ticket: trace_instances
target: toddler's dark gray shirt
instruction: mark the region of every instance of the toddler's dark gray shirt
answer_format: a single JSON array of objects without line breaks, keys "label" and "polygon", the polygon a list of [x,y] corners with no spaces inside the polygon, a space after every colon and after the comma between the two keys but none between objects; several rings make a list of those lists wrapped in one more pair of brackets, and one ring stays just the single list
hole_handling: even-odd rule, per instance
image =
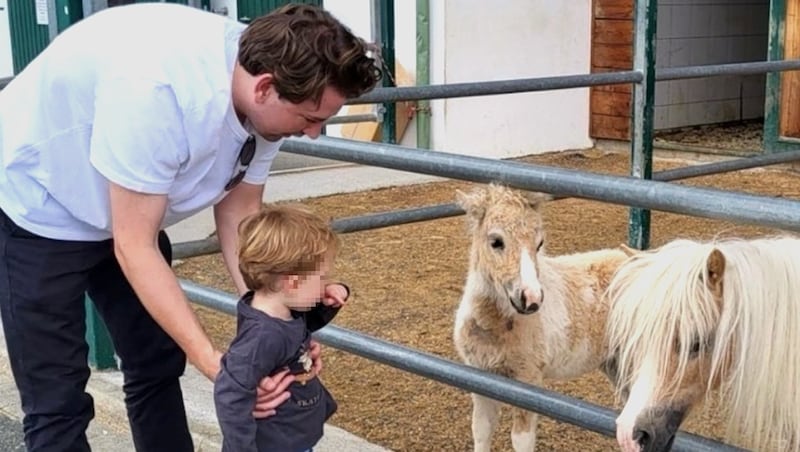
[{"label": "toddler's dark gray shirt", "polygon": [[308,350],[312,332],[328,323],[339,309],[327,307],[321,304],[309,312],[292,311],[293,319],[288,321],[271,317],[265,313],[251,307],[252,293],[243,295],[237,306],[237,334],[221,361],[221,369],[215,381],[214,396],[216,411],[223,435],[223,452],[300,452],[313,447],[322,436],[324,423],[335,411],[337,407],[334,400],[318,378],[313,378],[305,384],[294,382],[289,388],[292,397],[277,408],[276,414],[265,419],[255,419],[252,414],[256,399],[256,389],[260,380],[288,366],[294,374],[304,373],[304,363],[311,360],[301,359]]}]

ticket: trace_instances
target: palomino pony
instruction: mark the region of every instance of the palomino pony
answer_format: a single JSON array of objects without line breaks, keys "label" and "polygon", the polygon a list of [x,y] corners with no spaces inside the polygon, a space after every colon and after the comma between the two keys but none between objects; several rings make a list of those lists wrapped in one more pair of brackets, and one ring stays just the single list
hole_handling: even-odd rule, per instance
[{"label": "palomino pony", "polygon": [[[546,256],[543,249],[544,233],[538,206],[549,197],[539,193],[522,194],[496,184],[469,193],[457,192],[459,204],[465,209],[472,239],[468,274],[455,321],[454,340],[460,356],[467,364],[531,384],[540,384],[544,378],[573,378],[600,368],[606,355],[605,320],[608,310],[603,294],[615,270],[628,256],[622,248],[555,257]],[[473,393],[472,431],[475,451],[489,451],[501,403]],[[513,413],[512,444],[516,452],[535,450],[537,414],[515,408]]]},{"label": "palomino pony", "polygon": [[772,237],[751,240],[730,239],[708,242],[677,240],[653,251],[639,253],[620,268],[610,285],[608,295],[612,306],[608,321],[609,348],[617,354],[618,387],[628,400],[617,422],[617,439],[625,451],[660,451],[669,449],[675,433],[688,411],[716,392],[729,422],[726,440],[759,451],[800,451],[800,239],[791,237]]}]

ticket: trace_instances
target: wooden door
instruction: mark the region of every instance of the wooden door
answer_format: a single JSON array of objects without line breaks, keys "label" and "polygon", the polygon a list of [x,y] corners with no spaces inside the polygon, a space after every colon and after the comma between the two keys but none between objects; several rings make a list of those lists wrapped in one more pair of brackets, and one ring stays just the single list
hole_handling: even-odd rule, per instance
[{"label": "wooden door", "polygon": [[[591,72],[609,72],[632,69],[633,45],[633,28],[634,0],[593,0],[592,36],[591,49]],[[595,138],[629,140],[630,134],[632,84],[590,87],[590,137]]]},{"label": "wooden door", "polygon": [[[779,133],[780,137],[800,138],[800,71],[788,71],[781,74],[780,97],[780,120]],[[785,39],[783,45],[783,59],[800,59],[800,0],[787,0],[786,4],[785,29]]]}]

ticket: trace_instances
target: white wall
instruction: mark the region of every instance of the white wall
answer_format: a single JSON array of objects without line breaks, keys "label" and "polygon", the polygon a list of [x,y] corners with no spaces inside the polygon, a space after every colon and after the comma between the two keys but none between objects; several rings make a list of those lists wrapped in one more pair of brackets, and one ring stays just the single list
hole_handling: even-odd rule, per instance
[{"label": "white wall", "polygon": [[[432,83],[453,83],[589,73],[590,67],[591,0],[500,0],[493,2],[482,0],[461,0],[444,2],[432,2]],[[508,157],[565,149],[590,147],[592,143],[588,135],[589,121],[589,91],[584,89],[453,99],[435,102],[433,106],[433,148],[473,155]]]},{"label": "white wall", "polygon": [[[589,73],[590,67],[591,0],[499,0],[492,2],[484,0],[430,0],[431,65],[430,74],[432,84],[470,82]],[[590,147],[592,143],[588,135],[589,121],[589,89],[577,89],[432,101],[432,149],[501,158],[565,149]],[[413,75],[416,71],[416,2],[409,0],[395,0],[395,58]],[[373,42],[370,11],[372,0],[324,0],[324,7],[365,40]],[[401,140],[402,145],[416,147],[416,122],[412,121]],[[235,9],[235,0],[211,0],[213,10],[224,5]],[[341,126],[328,126],[328,135],[339,136]]]},{"label": "white wall", "polygon": [[[591,0],[572,0],[565,2],[550,0],[503,0],[492,2],[481,0],[432,0],[430,13],[431,35],[431,84],[437,84],[588,73],[590,65]],[[546,92],[432,101],[432,149],[500,158],[573,148],[584,148],[593,145],[588,135],[589,119],[589,89],[577,89]],[[416,1],[395,1],[395,58],[413,75],[416,70]],[[371,0],[324,0],[324,6],[364,39],[371,37],[370,18]],[[416,146],[416,122],[412,121],[401,141],[403,145]],[[330,127],[329,134],[336,135],[337,127]]]}]

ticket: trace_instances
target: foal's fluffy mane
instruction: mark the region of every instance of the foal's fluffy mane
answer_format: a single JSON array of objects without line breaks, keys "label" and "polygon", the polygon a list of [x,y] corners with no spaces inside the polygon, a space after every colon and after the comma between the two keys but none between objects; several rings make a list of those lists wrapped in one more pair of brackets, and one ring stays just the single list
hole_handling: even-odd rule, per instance
[{"label": "foal's fluffy mane", "polygon": [[[670,394],[680,385],[691,358],[710,358],[710,368],[702,371],[720,381],[721,399],[729,410],[728,438],[758,450],[800,450],[800,303],[800,239],[784,236],[750,240],[726,239],[703,243],[687,240],[676,240],[656,250],[635,255],[619,269],[608,290],[611,306],[608,327],[609,349],[617,351],[621,385],[629,385],[636,376],[636,366],[651,362],[658,376],[672,375],[657,383],[662,394]],[[719,306],[707,285],[707,264],[710,254],[715,248],[722,252],[726,264],[722,279],[723,295]],[[691,349],[699,340],[700,348]],[[713,388],[707,387],[706,397]]]}]

